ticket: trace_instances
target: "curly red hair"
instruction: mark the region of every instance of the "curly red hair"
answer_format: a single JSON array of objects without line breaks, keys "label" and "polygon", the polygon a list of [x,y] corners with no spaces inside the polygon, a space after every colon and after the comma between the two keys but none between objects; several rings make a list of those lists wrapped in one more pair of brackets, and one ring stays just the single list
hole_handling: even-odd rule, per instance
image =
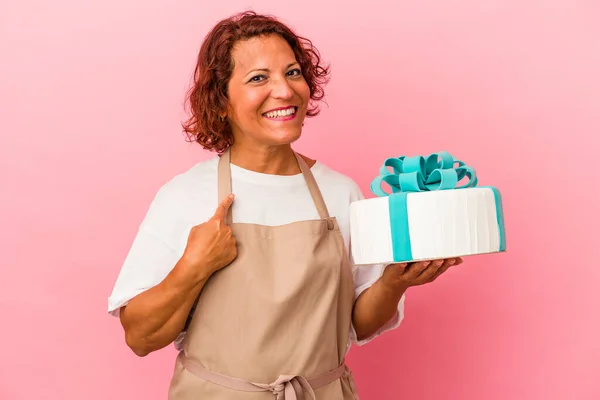
[{"label": "curly red hair", "polygon": [[274,34],[279,35],[289,43],[301,68],[302,73],[309,87],[311,103],[306,115],[312,117],[319,114],[319,108],[316,103],[324,98],[323,86],[328,82],[329,67],[321,64],[320,54],[311,41],[296,34],[287,26],[272,16],[258,14],[252,11],[247,11],[232,16],[219,22],[208,34],[200,49],[195,69],[193,86],[188,94],[187,101],[192,115],[182,126],[189,139],[202,145],[205,149],[222,153],[233,143],[232,131],[226,120],[221,120],[220,116],[227,108],[227,86],[234,67],[231,53],[236,42],[254,37]]}]

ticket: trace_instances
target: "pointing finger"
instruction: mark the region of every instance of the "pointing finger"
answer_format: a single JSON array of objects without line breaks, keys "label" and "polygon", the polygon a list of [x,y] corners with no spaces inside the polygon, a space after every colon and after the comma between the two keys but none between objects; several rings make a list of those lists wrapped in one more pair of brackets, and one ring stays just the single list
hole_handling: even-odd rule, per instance
[{"label": "pointing finger", "polygon": [[230,194],[224,198],[218,206],[213,217],[211,218],[214,220],[223,220],[227,214],[229,210],[234,199],[234,195]]}]

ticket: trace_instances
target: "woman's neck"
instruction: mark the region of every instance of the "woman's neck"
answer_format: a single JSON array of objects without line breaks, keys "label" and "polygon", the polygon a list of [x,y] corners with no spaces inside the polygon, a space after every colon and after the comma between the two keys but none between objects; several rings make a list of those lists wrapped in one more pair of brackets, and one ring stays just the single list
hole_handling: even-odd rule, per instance
[{"label": "woman's neck", "polygon": [[[231,163],[241,168],[261,173],[277,175],[294,175],[302,172],[300,168],[290,145],[250,147],[250,146],[238,146],[234,143],[230,149],[231,159]],[[314,163],[314,161],[304,158],[310,168]]]}]

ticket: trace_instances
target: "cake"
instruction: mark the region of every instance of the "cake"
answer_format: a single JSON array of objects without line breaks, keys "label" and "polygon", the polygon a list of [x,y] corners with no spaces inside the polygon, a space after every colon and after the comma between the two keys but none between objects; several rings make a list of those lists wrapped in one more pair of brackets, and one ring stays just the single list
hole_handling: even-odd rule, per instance
[{"label": "cake", "polygon": [[[478,186],[478,180],[474,169],[443,151],[426,156],[386,158],[378,176],[371,182],[371,191],[376,197],[353,202],[350,206],[350,221],[351,251],[355,265],[421,261],[502,252],[506,249],[501,192],[494,186]],[[391,189],[389,193],[382,188],[382,183],[386,183]],[[468,182],[460,184],[466,177]]]}]

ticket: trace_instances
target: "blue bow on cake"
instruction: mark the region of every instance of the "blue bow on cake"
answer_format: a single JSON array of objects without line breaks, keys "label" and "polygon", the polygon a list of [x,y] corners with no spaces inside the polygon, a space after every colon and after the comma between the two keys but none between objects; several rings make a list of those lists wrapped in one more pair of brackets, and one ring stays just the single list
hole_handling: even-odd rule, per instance
[{"label": "blue bow on cake", "polygon": [[[458,189],[477,186],[477,179],[475,170],[461,161],[456,159],[446,151],[433,153],[426,157],[421,156],[390,158],[386,159],[380,170],[380,174],[371,182],[371,191],[377,196],[381,197],[400,192],[418,192],[439,190]],[[391,188],[392,193],[386,193],[381,187],[381,182],[386,182]],[[457,186],[458,182],[462,180],[466,175],[470,179],[465,185]],[[393,168],[391,173],[387,167]]]}]

